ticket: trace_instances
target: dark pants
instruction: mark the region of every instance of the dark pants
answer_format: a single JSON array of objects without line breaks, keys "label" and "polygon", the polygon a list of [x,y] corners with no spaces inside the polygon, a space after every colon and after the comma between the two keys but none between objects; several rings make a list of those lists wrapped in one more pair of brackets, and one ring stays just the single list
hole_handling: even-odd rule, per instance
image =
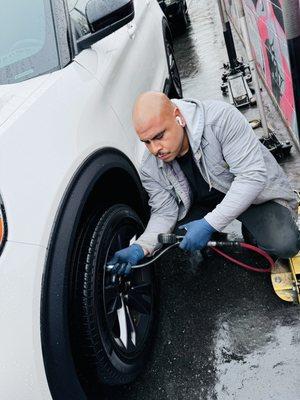
[{"label": "dark pants", "polygon": [[[257,246],[271,254],[283,258],[289,258],[295,255],[300,249],[300,234],[297,226],[289,210],[285,207],[275,202],[270,201],[259,205],[252,205],[237,218],[242,224],[242,230],[244,238],[250,240]],[[178,234],[183,234],[183,232],[178,230],[178,226],[194,220],[203,218],[209,211],[198,205],[193,205],[184,219],[178,222],[173,231]]]}]

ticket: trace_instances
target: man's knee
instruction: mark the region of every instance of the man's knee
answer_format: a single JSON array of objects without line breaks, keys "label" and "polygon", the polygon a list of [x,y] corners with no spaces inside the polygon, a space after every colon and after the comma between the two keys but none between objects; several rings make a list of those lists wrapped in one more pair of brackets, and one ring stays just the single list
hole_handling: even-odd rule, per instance
[{"label": "man's knee", "polygon": [[289,237],[289,238],[278,238],[278,240],[273,242],[271,247],[273,248],[269,251],[273,254],[281,258],[290,258],[294,256],[298,253],[300,249],[300,245],[299,234],[298,235],[294,235]]}]

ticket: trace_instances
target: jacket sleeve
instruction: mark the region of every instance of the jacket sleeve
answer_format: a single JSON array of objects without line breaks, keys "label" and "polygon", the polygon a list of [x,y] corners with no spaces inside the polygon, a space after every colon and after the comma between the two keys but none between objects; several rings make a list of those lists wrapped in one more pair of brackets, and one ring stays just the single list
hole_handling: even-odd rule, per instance
[{"label": "jacket sleeve", "polygon": [[160,247],[157,237],[159,233],[171,233],[177,221],[178,215],[178,205],[173,195],[164,187],[145,172],[141,170],[141,178],[143,186],[149,194],[149,205],[151,208],[151,216],[144,232],[135,243],[140,244],[144,250],[146,250],[151,256],[154,251]]},{"label": "jacket sleeve", "polygon": [[209,224],[219,231],[223,229],[249,207],[254,201],[267,184],[266,166],[264,160],[262,149],[262,145],[256,136],[246,118],[237,110],[233,107],[226,106],[225,110],[226,114],[223,119],[224,123],[216,129],[216,135],[221,147],[221,151],[224,159],[229,167],[229,171],[234,175],[234,179],[226,195],[220,204],[211,212],[206,215],[205,218]]}]

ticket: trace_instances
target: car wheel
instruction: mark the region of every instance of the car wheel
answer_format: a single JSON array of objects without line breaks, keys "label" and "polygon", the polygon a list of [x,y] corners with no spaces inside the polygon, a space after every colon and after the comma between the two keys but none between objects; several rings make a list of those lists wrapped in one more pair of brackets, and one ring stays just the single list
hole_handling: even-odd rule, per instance
[{"label": "car wheel", "polygon": [[167,39],[166,42],[166,48],[167,60],[169,72],[169,74],[171,82],[170,88],[168,93],[170,98],[182,98],[182,88],[180,76],[178,68],[175,57],[174,52],[173,46],[171,41]]},{"label": "car wheel", "polygon": [[129,246],[130,242],[140,235],[145,230],[139,217],[128,205],[113,205],[101,216],[94,215],[88,223],[79,245],[72,297],[72,319],[71,324],[72,348],[79,376],[86,387],[94,387],[100,383],[111,385],[125,384],[134,380],[144,367],[150,351],[157,320],[157,291],[153,268],[146,268],[136,269],[127,277],[118,277],[115,281],[110,272],[105,271],[105,265],[117,250]]}]

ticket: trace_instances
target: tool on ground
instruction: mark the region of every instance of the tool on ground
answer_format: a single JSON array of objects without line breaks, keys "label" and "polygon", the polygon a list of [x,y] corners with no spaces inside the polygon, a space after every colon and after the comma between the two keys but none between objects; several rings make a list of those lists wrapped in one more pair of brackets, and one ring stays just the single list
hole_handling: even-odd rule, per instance
[{"label": "tool on ground", "polygon": [[[293,257],[287,260],[279,259],[276,261],[274,266],[271,272],[271,279],[274,290],[278,296],[283,300],[288,302],[292,302],[296,304],[300,304],[300,252]],[[298,208],[298,228],[300,228],[300,205]],[[299,198],[300,198],[299,194],[300,193],[296,192]]]},{"label": "tool on ground", "polygon": [[230,23],[228,18],[222,1],[218,0],[219,10],[223,28],[223,32],[228,56],[229,62],[223,64],[224,72],[222,75],[222,79],[221,90],[224,95],[229,95],[229,99],[231,104],[237,107],[237,108],[256,104],[256,100],[248,84],[253,81],[249,65],[244,63],[243,60],[238,60],[232,34]]},{"label": "tool on ground", "polygon": [[271,279],[274,290],[276,293],[282,300],[295,303],[300,305],[300,256],[299,254],[294,257],[290,259],[286,260],[278,259],[276,262],[271,274]]}]

